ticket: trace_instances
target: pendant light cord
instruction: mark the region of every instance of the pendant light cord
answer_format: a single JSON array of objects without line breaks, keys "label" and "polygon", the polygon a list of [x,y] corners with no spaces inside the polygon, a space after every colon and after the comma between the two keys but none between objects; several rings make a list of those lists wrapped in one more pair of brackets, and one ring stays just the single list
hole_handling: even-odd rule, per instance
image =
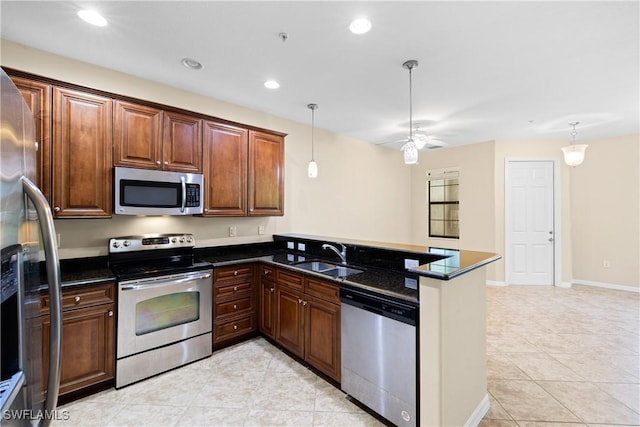
[{"label": "pendant light cord", "polygon": [[312,108],[312,156],[311,160],[314,161],[314,130],[315,126],[314,124],[315,108]]},{"label": "pendant light cord", "polygon": [[412,131],[412,127],[413,129],[412,122],[412,71],[413,67],[409,67],[409,101],[410,123],[410,127],[409,140],[413,142]]}]

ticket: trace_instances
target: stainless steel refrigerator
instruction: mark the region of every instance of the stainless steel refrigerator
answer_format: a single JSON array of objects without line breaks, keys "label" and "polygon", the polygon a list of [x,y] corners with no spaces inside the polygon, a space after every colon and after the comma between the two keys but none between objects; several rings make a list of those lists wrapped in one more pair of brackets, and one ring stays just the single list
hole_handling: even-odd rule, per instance
[{"label": "stainless steel refrigerator", "polygon": [[[60,271],[53,218],[47,200],[33,183],[36,173],[37,143],[34,136],[34,119],[21,94],[4,70],[0,69],[0,243],[2,268],[0,296],[0,363],[1,367],[0,390],[0,425],[5,426],[47,426],[52,419],[59,419],[56,409],[60,376],[60,349],[62,341]],[[42,348],[43,336],[39,299],[42,291],[48,292],[51,299],[50,315],[51,323],[49,342],[51,348]],[[43,369],[42,358],[45,350],[49,356],[49,365]],[[46,279],[42,280],[39,268],[42,263],[46,269]]]}]

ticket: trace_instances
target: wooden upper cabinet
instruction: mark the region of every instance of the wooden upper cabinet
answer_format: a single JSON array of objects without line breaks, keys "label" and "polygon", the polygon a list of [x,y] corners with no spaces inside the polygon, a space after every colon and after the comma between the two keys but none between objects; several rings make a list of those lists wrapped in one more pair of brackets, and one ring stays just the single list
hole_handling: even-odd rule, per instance
[{"label": "wooden upper cabinet", "polygon": [[276,216],[284,214],[284,137],[274,134],[256,131],[249,131],[249,166],[248,199],[249,215],[258,216]]},{"label": "wooden upper cabinet", "polygon": [[203,148],[203,166],[205,177],[204,216],[247,216],[247,169],[248,147],[248,130],[214,122],[208,121],[204,123]]},{"label": "wooden upper cabinet", "polygon": [[151,107],[117,100],[115,104],[114,157],[114,165],[130,167],[196,173],[202,173],[202,120],[193,116],[172,112],[165,111]]},{"label": "wooden upper cabinet", "polygon": [[114,143],[114,164],[120,166],[153,169],[159,168],[161,164],[162,110],[117,100],[114,106],[115,110]]},{"label": "wooden upper cabinet", "polygon": [[34,117],[35,127],[35,139],[38,143],[38,152],[36,158],[37,163],[36,166],[37,171],[36,184],[48,200],[50,200],[51,190],[51,85],[34,81],[18,77],[12,77],[12,80],[20,91],[27,105],[30,109]]},{"label": "wooden upper cabinet", "polygon": [[112,210],[112,130],[113,126],[112,99],[70,89],[53,87],[53,131],[52,154],[52,203],[55,217],[110,217]]},{"label": "wooden upper cabinet", "polygon": [[202,173],[202,120],[188,115],[171,112],[164,112],[163,127],[163,155],[162,166],[164,170],[198,173]]}]

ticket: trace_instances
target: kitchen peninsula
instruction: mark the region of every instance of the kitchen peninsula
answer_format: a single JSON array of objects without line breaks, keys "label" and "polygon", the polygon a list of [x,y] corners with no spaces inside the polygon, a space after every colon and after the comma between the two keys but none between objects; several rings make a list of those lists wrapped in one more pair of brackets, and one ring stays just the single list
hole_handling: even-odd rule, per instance
[{"label": "kitchen peninsula", "polygon": [[[269,287],[279,287],[274,272],[283,273],[288,279],[300,277],[302,301],[310,301],[309,306],[319,298],[339,309],[338,291],[342,288],[356,289],[365,293],[387,297],[391,300],[418,307],[418,324],[419,409],[421,425],[476,425],[489,408],[486,384],[485,310],[485,266],[501,257],[491,253],[376,242],[299,234],[278,234],[269,242],[199,248],[195,252],[196,258],[213,266],[215,278],[228,277],[218,290],[242,293],[246,266],[254,266],[256,273],[254,280],[253,308],[243,313],[225,315],[230,328],[230,334],[239,339],[249,335],[234,331],[235,322],[254,315],[262,319],[265,310],[264,299],[279,292],[270,291]],[[62,278],[68,292],[77,287],[115,280],[109,269],[99,257],[87,260],[68,260],[62,264]],[[320,370],[340,383],[340,344],[336,354],[319,356],[337,357],[337,366],[321,365]],[[268,329],[258,328],[253,317],[251,334],[261,333],[270,338]],[[343,249],[346,265],[336,251],[326,249],[328,245]],[[328,287],[319,288],[324,284],[334,287],[335,294],[312,294],[317,291],[326,292]],[[339,268],[347,266],[359,272],[352,274],[341,274]],[[313,268],[321,262],[329,266],[327,270],[315,272]],[[235,303],[230,296],[217,299],[232,307]],[[331,339],[340,341],[340,328]],[[217,337],[214,316],[214,350]],[[314,362],[298,356],[313,366]],[[317,287],[308,291],[309,283]],[[269,310],[277,309],[274,303]],[[329,323],[328,317],[320,318]]]}]

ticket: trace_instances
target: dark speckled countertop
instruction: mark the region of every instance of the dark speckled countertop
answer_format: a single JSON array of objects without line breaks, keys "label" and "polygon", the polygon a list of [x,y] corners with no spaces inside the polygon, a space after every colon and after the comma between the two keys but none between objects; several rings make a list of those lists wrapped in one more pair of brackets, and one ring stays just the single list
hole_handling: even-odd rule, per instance
[{"label": "dark speckled countertop", "polygon": [[[274,235],[274,242],[245,244],[194,249],[197,260],[211,263],[214,267],[250,262],[262,262],[292,269],[301,273],[336,282],[342,286],[356,287],[417,304],[419,276],[424,276],[442,280],[448,280],[497,260],[501,256],[491,253],[426,247],[411,245],[403,245],[296,234]],[[61,260],[61,276],[64,287],[103,283],[116,281],[115,275],[109,270],[107,256],[76,259]],[[303,261],[322,260],[339,264],[337,256],[330,251],[323,250],[321,246],[327,242],[336,244],[343,243],[347,248],[347,259],[349,266],[363,270],[363,272],[345,277],[333,277],[299,268],[294,265]],[[404,263],[407,258],[415,260],[418,266],[405,268]],[[304,250],[299,250],[298,243],[305,244]],[[47,283],[44,275],[42,283]],[[289,247],[293,242],[294,250]]]}]

